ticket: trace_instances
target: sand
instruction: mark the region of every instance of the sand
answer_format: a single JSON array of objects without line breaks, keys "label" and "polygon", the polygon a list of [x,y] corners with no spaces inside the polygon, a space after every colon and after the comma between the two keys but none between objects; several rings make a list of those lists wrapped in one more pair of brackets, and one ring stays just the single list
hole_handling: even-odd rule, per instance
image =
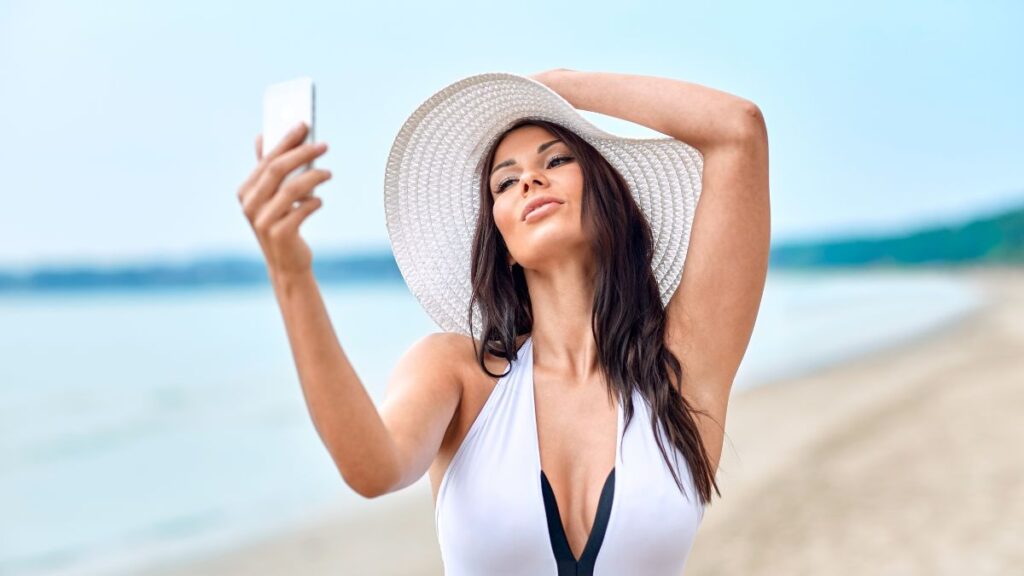
[{"label": "sand", "polygon": [[[979,285],[990,297],[985,307],[965,318],[903,344],[799,377],[735,393],[730,402],[719,480],[723,496],[709,507],[687,564],[686,576],[727,575],[999,574],[1024,573],[1024,392],[1024,269],[971,269],[954,274]],[[357,516],[346,519],[328,517],[279,535],[215,554],[140,572],[146,576],[303,574],[442,575],[443,571],[435,534],[430,489],[425,480],[401,492],[361,503]]]}]

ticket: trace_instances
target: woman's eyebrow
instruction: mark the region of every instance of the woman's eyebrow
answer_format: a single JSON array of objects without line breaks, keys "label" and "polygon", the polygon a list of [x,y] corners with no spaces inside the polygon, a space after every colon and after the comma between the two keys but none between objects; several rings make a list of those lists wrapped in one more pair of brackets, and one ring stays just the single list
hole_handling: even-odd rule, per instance
[{"label": "woman's eyebrow", "polygon": [[[516,163],[514,159],[508,159],[494,166],[491,172],[492,176],[497,170],[506,166],[514,165]],[[560,139],[555,139],[550,141],[543,143],[537,148],[537,154],[539,154],[549,147],[554,144],[563,141]]]}]

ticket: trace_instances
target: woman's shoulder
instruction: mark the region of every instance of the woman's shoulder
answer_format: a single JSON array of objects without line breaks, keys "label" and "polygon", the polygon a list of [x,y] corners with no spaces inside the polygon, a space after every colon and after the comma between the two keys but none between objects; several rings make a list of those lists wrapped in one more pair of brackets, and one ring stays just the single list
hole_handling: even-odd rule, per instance
[{"label": "woman's shoulder", "polygon": [[[429,355],[432,360],[431,364],[440,368],[453,370],[460,380],[464,382],[470,378],[488,377],[481,367],[478,358],[478,351],[481,345],[480,341],[465,334],[454,332],[437,332],[426,335],[418,345],[425,346],[429,351]],[[485,350],[484,355],[484,362],[490,372],[495,373],[502,373],[507,369],[508,361],[500,356],[496,356]],[[518,350],[530,334],[521,334],[516,339],[516,346]]]}]

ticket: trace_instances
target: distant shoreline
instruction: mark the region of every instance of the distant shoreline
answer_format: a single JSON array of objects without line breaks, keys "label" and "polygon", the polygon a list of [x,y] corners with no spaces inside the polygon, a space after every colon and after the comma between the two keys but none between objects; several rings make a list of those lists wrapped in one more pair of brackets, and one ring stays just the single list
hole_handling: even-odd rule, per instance
[{"label": "distant shoreline", "polygon": [[[870,270],[931,268],[953,270],[986,265],[1024,265],[1024,206],[1016,205],[1009,208],[973,216],[960,223],[933,224],[902,233],[846,235],[842,237],[772,243],[768,269],[776,271]],[[0,294],[15,292],[84,290],[106,287],[150,288],[157,287],[197,287],[269,283],[264,261],[259,256],[212,255],[173,262],[163,259],[125,264],[104,265],[84,263],[46,264],[11,267],[0,266]],[[318,253],[314,256],[313,271],[318,280],[325,282],[375,282],[402,281],[402,274],[389,246],[371,250]]]},{"label": "distant shoreline", "polygon": [[[269,274],[261,260],[233,259],[202,261],[184,264],[165,264],[159,263],[118,267],[73,266],[52,268],[44,267],[18,272],[0,271],[0,298],[9,295],[21,296],[129,291],[159,291],[189,289],[216,289],[234,287],[270,287]],[[314,275],[321,284],[383,285],[404,284],[404,278],[389,251],[384,254],[315,259],[313,266]],[[962,263],[881,264],[857,265],[770,265],[769,274],[808,275],[858,273],[956,272],[981,267],[1001,268],[1016,265],[1000,263]]]}]

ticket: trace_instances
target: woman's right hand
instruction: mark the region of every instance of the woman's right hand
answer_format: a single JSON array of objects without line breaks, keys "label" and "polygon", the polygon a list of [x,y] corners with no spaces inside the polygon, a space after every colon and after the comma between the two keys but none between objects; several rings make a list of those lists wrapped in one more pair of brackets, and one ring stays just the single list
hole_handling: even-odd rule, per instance
[{"label": "woman's right hand", "polygon": [[285,177],[295,169],[323,154],[326,150],[326,143],[298,144],[304,140],[308,127],[304,123],[287,134],[274,150],[262,156],[262,133],[256,136],[256,153],[258,164],[238,190],[237,197],[249,222],[257,237],[271,276],[299,274],[312,270],[312,254],[308,246],[298,233],[298,228],[305,218],[322,205],[322,200],[313,194],[314,187],[331,178],[330,170],[312,169],[281,184]]}]

